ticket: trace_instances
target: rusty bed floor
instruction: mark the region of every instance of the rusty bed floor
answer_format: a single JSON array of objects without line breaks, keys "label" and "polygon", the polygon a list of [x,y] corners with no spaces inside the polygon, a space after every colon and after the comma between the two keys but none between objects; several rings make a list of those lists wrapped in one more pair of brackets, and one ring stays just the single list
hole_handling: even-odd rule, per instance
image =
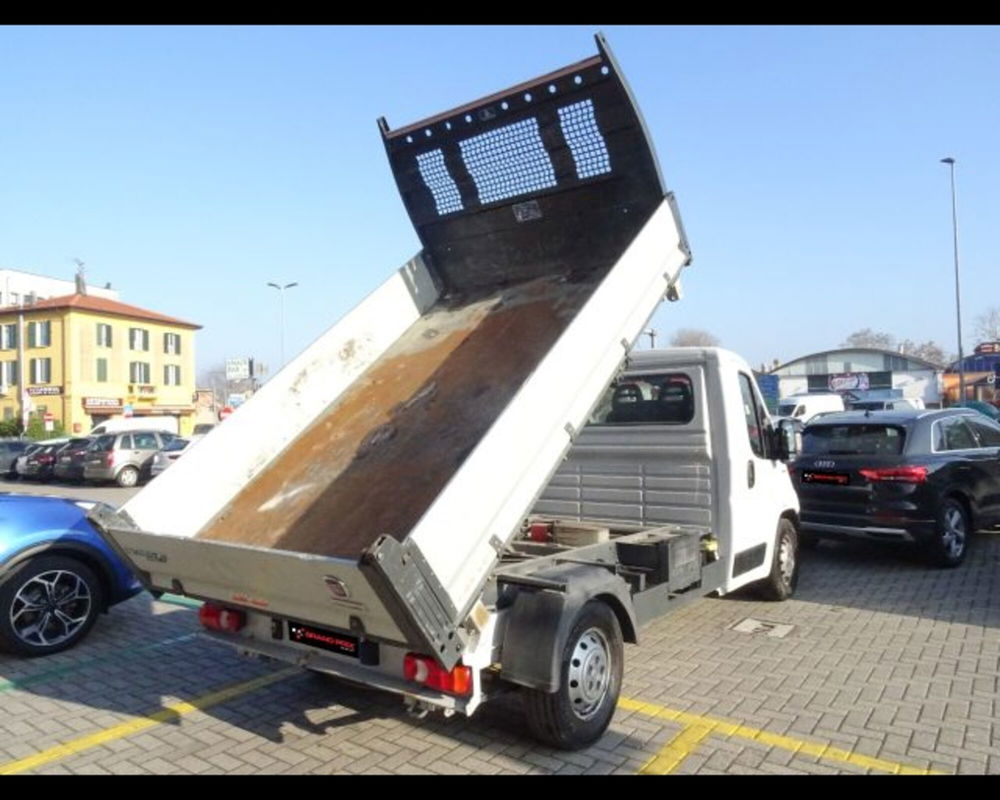
[{"label": "rusty bed floor", "polygon": [[457,308],[434,308],[422,317],[311,425],[246,486],[200,534],[198,538],[354,559],[382,533],[402,540],[416,524],[594,290],[595,284],[544,279],[506,290],[488,299]]}]

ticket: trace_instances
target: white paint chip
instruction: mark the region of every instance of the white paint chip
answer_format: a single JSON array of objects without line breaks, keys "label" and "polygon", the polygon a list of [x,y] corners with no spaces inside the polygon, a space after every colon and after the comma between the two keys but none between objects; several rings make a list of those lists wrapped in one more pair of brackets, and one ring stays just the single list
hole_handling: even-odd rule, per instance
[{"label": "white paint chip", "polygon": [[793,629],[794,625],[747,618],[730,627],[731,629],[738,632],[748,634],[762,634],[774,638],[783,638],[789,634]]}]

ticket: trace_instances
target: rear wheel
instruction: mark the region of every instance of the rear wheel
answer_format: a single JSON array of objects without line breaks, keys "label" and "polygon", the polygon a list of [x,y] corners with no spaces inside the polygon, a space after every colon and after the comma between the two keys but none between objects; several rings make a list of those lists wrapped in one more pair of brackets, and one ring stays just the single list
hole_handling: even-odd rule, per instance
[{"label": "rear wheel", "polygon": [[927,542],[926,553],[932,565],[942,567],[956,567],[964,561],[968,549],[971,526],[970,516],[964,504],[955,498],[951,497],[944,500],[939,510],[934,536]]},{"label": "rear wheel", "polygon": [[621,688],[624,650],[622,633],[617,617],[607,604],[592,599],[582,607],[574,622],[561,656],[560,687],[554,694],[532,689],[524,689],[526,714],[530,731],[541,741],[556,748],[570,750],[586,747],[601,737],[611,722]]},{"label": "rear wheel", "polygon": [[122,487],[129,488],[136,486],[138,482],[139,474],[138,470],[134,467],[130,466],[126,466],[119,471],[116,480],[117,484]]},{"label": "rear wheel", "polygon": [[0,585],[0,648],[19,655],[38,656],[58,652],[72,647],[84,637],[95,622],[103,603],[102,589],[98,578],[90,568],[75,559],[62,556],[41,556],[29,560],[5,577]]},{"label": "rear wheel", "polygon": [[794,523],[787,518],[782,518],[779,522],[777,530],[771,572],[759,585],[760,594],[767,600],[782,601],[790,597],[793,593],[797,584],[799,568],[798,549],[798,536]]}]

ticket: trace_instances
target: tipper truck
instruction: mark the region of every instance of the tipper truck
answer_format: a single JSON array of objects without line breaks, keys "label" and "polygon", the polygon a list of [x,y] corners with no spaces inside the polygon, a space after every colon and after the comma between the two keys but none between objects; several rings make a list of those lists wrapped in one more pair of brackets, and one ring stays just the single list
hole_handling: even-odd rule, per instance
[{"label": "tipper truck", "polygon": [[[199,615],[208,635],[233,644],[244,654],[275,659],[398,693],[417,714],[433,708],[470,715],[485,699],[512,688],[523,691],[530,728],[538,738],[561,748],[583,747],[601,736],[612,717],[622,682],[623,642],[637,642],[641,624],[694,598],[756,582],[779,599],[794,588],[797,504],[783,465],[791,440],[771,427],[748,366],[726,351],[696,350],[648,363],[630,350],[662,299],[679,297],[679,275],[691,258],[674,199],[664,186],[649,135],[617,63],[599,34],[596,55],[538,78],[399,129],[378,121],[391,169],[422,249],[171,467],[116,511],[96,506],[89,518],[150,589],[203,600]],[[586,426],[601,401],[611,416]]]}]

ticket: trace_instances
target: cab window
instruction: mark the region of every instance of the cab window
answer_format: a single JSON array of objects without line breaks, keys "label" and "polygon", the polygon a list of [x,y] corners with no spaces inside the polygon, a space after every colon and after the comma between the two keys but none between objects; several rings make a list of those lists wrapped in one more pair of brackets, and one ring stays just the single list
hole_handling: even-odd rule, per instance
[{"label": "cab window", "polygon": [[686,373],[666,373],[662,374],[622,377],[614,381],[605,393],[589,420],[589,424],[606,425],[655,424],[681,425],[689,423],[694,417],[695,405],[694,390],[691,378]]}]

